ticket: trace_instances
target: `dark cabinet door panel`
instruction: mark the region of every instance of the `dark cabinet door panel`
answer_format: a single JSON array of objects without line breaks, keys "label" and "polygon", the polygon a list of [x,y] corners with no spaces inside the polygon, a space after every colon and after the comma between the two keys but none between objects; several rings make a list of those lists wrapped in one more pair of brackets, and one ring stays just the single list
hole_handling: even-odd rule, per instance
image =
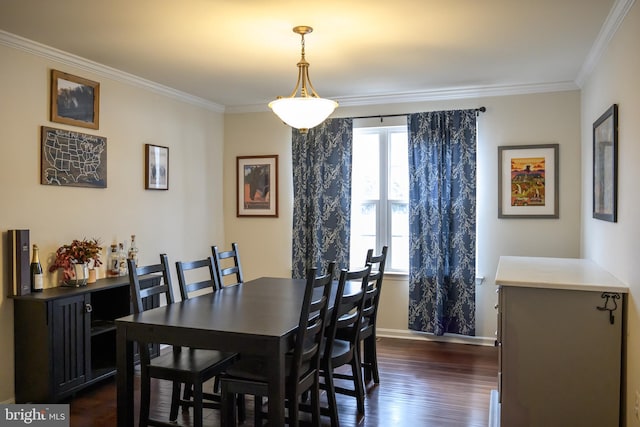
[{"label": "dark cabinet door panel", "polygon": [[87,309],[88,299],[88,294],[56,300],[53,303],[53,349],[54,359],[58,362],[54,366],[54,385],[56,394],[63,393],[86,382],[88,373],[89,348],[87,341],[88,335],[87,331],[89,326]]}]

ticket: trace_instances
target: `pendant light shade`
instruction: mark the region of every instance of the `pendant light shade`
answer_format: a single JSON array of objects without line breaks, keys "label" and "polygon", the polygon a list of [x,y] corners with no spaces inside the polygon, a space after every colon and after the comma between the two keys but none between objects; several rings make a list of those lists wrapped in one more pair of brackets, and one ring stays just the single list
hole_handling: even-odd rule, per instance
[{"label": "pendant light shade", "polygon": [[[310,33],[313,29],[308,26],[297,26],[292,30],[296,33],[301,35],[301,58],[297,65],[299,70],[298,75],[298,80],[294,89],[289,97],[279,97],[268,105],[280,119],[290,126],[299,129],[302,133],[320,124],[333,112],[338,105],[338,103],[332,100],[320,98],[314,89],[308,75],[308,70],[309,64],[305,58],[305,50],[304,35]],[[298,95],[298,90],[300,90],[300,96],[295,96]]]},{"label": "pendant light shade", "polygon": [[320,124],[334,111],[338,104],[334,101],[328,99],[308,97],[294,97],[290,98],[282,98],[271,102],[269,106],[273,111],[279,117],[287,124],[292,127],[299,129],[310,129]]}]

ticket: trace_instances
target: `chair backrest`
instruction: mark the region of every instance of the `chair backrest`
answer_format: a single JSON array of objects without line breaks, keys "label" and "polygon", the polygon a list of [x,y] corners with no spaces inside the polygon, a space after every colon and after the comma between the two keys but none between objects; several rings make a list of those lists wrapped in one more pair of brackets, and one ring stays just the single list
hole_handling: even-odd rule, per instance
[{"label": "chair backrest", "polygon": [[376,319],[383,279],[388,247],[384,245],[381,252],[378,256],[373,254],[373,249],[369,249],[367,253],[365,265],[371,265],[371,272],[369,276],[369,283],[367,287],[363,312],[363,318],[366,319],[365,326],[369,326],[374,327]]},{"label": "chair backrest", "polygon": [[318,369],[321,355],[320,350],[327,323],[327,316],[335,266],[335,262],[330,262],[324,275],[316,276],[318,270],[314,267],[308,271],[303,302],[295,344],[292,363],[292,375],[298,380]]},{"label": "chair backrest", "polygon": [[[145,310],[145,299],[157,296],[165,295],[167,305],[175,302],[174,298],[168,259],[167,254],[160,254],[160,264],[137,267],[134,259],[128,259],[127,261],[133,311],[137,315]],[[149,345],[152,343],[138,342],[138,348],[140,353],[141,369],[146,370],[150,361],[150,350]],[[140,285],[140,277],[149,275],[155,275],[163,277],[158,281],[152,281],[153,285],[142,289]],[[146,304],[146,306],[153,306],[150,304]]]},{"label": "chair backrest", "polygon": [[[214,291],[218,289],[218,285],[215,274],[213,257],[211,256],[201,260],[185,262],[176,261],[176,268],[181,296],[183,301],[189,298],[190,294],[203,289],[209,289],[210,291]],[[192,281],[190,283],[187,277],[187,272],[195,273],[197,274],[202,273],[202,280]]]},{"label": "chair backrest", "polygon": [[[160,254],[160,264],[137,267],[132,259],[127,260],[131,293],[132,304],[134,313],[141,313],[144,309],[143,300],[150,297],[164,294],[166,299],[166,304],[171,304],[175,301],[174,298],[168,259],[167,254]],[[140,285],[140,277],[152,274],[161,275],[162,279],[156,285],[142,289]]]},{"label": "chair backrest", "polygon": [[[232,245],[232,249],[228,251],[220,251],[217,246],[212,246],[212,252],[214,260],[214,264],[218,282],[220,288],[242,283],[244,283],[238,247],[237,243],[233,242]],[[235,275],[235,282],[231,283],[224,283],[224,277],[231,275]],[[232,266],[225,266],[229,261],[226,260],[232,260]]]},{"label": "chair backrest", "polygon": [[[333,344],[337,334],[343,340],[347,340],[350,344],[353,350],[358,344],[361,322],[366,291],[369,281],[369,276],[371,269],[371,264],[363,268],[349,271],[342,269],[339,277],[337,290],[335,300],[326,335],[325,356],[328,357],[332,354]],[[350,285],[350,292],[347,292],[347,282],[361,283],[356,289]]]}]

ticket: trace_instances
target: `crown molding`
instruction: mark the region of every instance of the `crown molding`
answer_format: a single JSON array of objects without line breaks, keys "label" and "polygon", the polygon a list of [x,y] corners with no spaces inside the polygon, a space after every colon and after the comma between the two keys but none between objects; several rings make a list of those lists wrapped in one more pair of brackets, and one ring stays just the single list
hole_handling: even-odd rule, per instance
[{"label": "crown molding", "polygon": [[561,82],[512,85],[500,85],[480,86],[440,89],[417,92],[383,95],[377,95],[357,97],[345,97],[335,99],[343,106],[355,106],[398,103],[406,103],[447,100],[456,99],[464,99],[484,97],[517,95],[577,90],[579,89],[573,81]]},{"label": "crown molding", "polygon": [[[497,96],[504,96],[579,90],[584,84],[627,14],[636,0],[616,0],[575,81],[515,85],[475,86],[458,88],[438,89],[406,93],[384,94],[335,98],[341,106],[346,107],[385,104],[396,104]],[[219,113],[228,113],[232,114],[270,111],[265,103],[239,106],[225,106],[104,65],[16,35],[0,29],[0,44],[57,62],[148,90]]]},{"label": "crown molding", "polygon": [[617,31],[629,11],[635,2],[635,0],[616,0],[599,33],[576,79],[576,83],[578,87],[582,88],[593,71],[609,43]]},{"label": "crown molding", "polygon": [[[478,86],[470,87],[442,89],[403,93],[331,98],[337,101],[340,107],[352,107],[370,105],[409,103],[486,97],[531,94],[580,90],[574,81],[513,85]],[[227,107],[225,112],[231,114],[249,113],[269,111],[266,103],[250,105]]]},{"label": "crown molding", "polygon": [[0,44],[38,56],[53,61],[93,73],[127,84],[138,87],[172,98],[215,112],[222,113],[226,112],[224,106],[204,99],[119,70],[89,60],[63,51],[16,35],[2,30],[0,30]]}]

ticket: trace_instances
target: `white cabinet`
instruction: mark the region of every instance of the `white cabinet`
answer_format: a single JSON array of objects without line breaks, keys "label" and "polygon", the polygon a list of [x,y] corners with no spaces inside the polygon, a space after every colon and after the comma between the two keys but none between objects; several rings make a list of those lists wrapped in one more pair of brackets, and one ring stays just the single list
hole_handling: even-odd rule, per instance
[{"label": "white cabinet", "polygon": [[623,331],[627,286],[592,262],[582,259],[537,258],[525,257],[501,257],[496,277],[499,288],[498,344],[500,348],[500,426],[505,427],[517,427],[620,426],[621,390],[624,340]]}]

